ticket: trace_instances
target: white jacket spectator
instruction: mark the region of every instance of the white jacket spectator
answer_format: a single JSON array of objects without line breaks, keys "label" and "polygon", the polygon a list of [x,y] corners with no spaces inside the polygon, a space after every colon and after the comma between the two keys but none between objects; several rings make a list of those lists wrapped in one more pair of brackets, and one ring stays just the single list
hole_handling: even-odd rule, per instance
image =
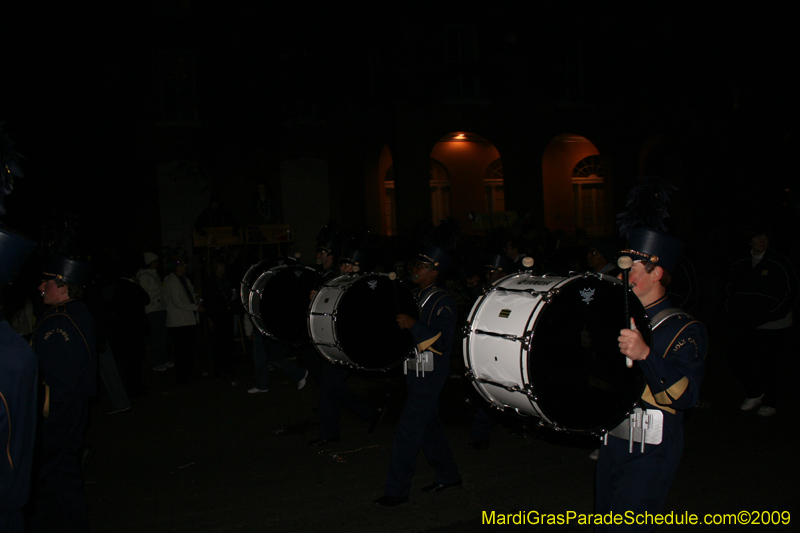
[{"label": "white jacket spectator", "polygon": [[162,293],[162,282],[156,268],[149,267],[138,270],[136,276],[140,285],[148,294],[150,298],[150,303],[145,308],[145,313],[150,313],[165,310],[166,306]]},{"label": "white jacket spectator", "polygon": [[[180,279],[174,272],[166,276],[163,290],[167,313],[167,328],[195,325],[200,323],[198,313],[199,305],[191,301],[183,284]],[[194,294],[194,289],[192,283],[188,278],[184,278],[190,293]]]}]

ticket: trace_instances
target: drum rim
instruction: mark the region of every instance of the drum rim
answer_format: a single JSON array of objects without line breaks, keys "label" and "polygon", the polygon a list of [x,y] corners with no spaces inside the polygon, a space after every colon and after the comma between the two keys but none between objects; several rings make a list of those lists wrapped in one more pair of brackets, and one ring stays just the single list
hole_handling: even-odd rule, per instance
[{"label": "drum rim", "polygon": [[[520,407],[506,404],[500,397],[489,394],[484,385],[504,388],[501,384],[479,379],[475,374],[475,367],[471,340],[476,331],[474,322],[479,317],[480,310],[490,298],[489,296],[497,286],[513,277],[549,278],[546,276],[537,276],[522,272],[508,275],[495,281],[486,292],[479,297],[470,312],[463,342],[464,361],[473,385],[480,395],[490,404],[513,410],[522,416],[536,416],[548,426],[557,431],[566,431],[572,433],[602,435],[617,425],[611,422],[611,427],[575,428],[560,425],[548,416],[545,409],[539,404],[535,386],[530,377],[528,366],[531,345],[526,346],[522,340],[515,340],[519,345],[519,379],[521,390],[509,392],[523,395],[527,403],[536,413],[520,413]],[[621,280],[605,274],[586,272],[566,277],[560,276],[553,276],[548,279],[559,281],[549,286],[548,291],[534,291],[543,293],[562,288],[566,285],[582,279],[592,278],[600,282],[608,282],[614,285],[621,285]],[[525,328],[521,335],[517,334],[517,337],[526,337],[530,340],[529,334],[534,332],[544,310],[548,308],[548,300],[539,296],[525,322]],[[642,389],[626,410],[626,414],[620,417],[617,424],[630,414],[636,406],[645,387],[643,383]]]},{"label": "drum rim", "polygon": [[[277,342],[294,346],[298,346],[304,344],[304,342],[289,342],[282,340],[274,334],[268,331],[261,316],[260,312],[254,312],[253,307],[254,296],[259,295],[259,310],[260,308],[260,297],[266,284],[266,280],[257,290],[255,288],[259,281],[266,277],[270,278],[278,273],[288,269],[293,269],[300,268],[311,272],[316,275],[317,270],[307,265],[303,265],[299,264],[291,264],[277,265],[265,270],[252,282],[249,294],[248,305],[246,311],[260,333]],[[267,261],[265,260],[251,266],[248,271],[258,265]],[[244,277],[241,283],[244,284]]]},{"label": "drum rim", "polygon": [[[398,280],[392,280],[388,273],[370,272],[348,272],[329,280],[322,285],[311,300],[307,317],[307,324],[311,343],[320,354],[333,364],[342,365],[361,370],[386,372],[402,364],[405,359],[401,359],[383,367],[366,367],[353,360],[347,353],[341,343],[337,329],[332,327],[332,335],[336,346],[332,346],[328,343],[320,343],[315,340],[311,324],[312,316],[329,319],[335,327],[336,321],[335,315],[338,310],[338,305],[342,300],[346,292],[361,280],[374,276],[386,278],[392,283],[396,283],[404,287],[413,300],[413,293]],[[338,295],[333,307],[334,313],[314,313],[315,304],[322,293],[324,288],[333,291],[337,291]],[[320,348],[335,348],[347,361],[331,360]],[[334,284],[344,279],[348,282]]]}]

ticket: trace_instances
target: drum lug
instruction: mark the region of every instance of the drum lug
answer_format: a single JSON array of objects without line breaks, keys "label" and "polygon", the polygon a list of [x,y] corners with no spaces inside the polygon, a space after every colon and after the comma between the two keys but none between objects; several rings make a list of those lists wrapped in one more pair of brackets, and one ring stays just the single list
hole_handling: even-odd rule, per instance
[{"label": "drum lug", "polygon": [[546,292],[543,298],[545,302],[549,304],[552,300],[554,297],[559,295],[561,291],[560,289],[556,288],[557,289],[552,289]]},{"label": "drum lug", "polygon": [[525,350],[529,350],[532,340],[533,336],[533,332],[531,331],[527,331],[524,336],[520,338],[522,346]]},{"label": "drum lug", "polygon": [[464,336],[468,336],[472,331],[471,324],[467,323],[462,327],[462,331],[461,331]]}]

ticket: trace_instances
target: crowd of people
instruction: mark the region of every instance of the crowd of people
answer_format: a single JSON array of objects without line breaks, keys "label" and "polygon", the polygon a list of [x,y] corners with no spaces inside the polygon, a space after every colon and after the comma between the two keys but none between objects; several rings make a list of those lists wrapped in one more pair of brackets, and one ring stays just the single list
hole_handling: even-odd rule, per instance
[{"label": "crowd of people", "polygon": [[[26,522],[31,531],[89,530],[80,465],[91,455],[82,440],[98,373],[114,416],[135,408],[135,398],[148,394],[148,373],[173,372],[176,385],[190,384],[204,370],[227,385],[238,387],[245,371],[241,353],[252,352],[255,383],[242,394],[269,393],[270,371],[281,370],[302,389],[312,380],[319,388],[319,436],[308,443],[317,447],[340,441],[342,408],[362,419],[368,431],[376,431],[388,408],[351,390],[346,383],[353,366],[319,354],[313,342],[290,340],[242,307],[241,281],[245,268],[221,250],[207,260],[206,277],[192,277],[185,257],[160,257],[155,252],[117,254],[115,274],[101,276],[86,262],[53,254],[43,265],[30,347],[11,326],[23,333],[29,306],[15,306],[9,315],[0,315],[0,340],[4,353],[0,387],[7,408],[0,418],[1,437],[10,443],[8,464],[3,470],[2,524],[9,531],[21,531]],[[657,415],[663,420],[659,442],[632,454],[624,419],[618,427],[608,427],[606,444],[599,448],[596,491],[598,512],[661,511],[681,458],[683,413],[698,404],[708,340],[703,325],[688,314],[686,292],[669,293],[673,282],[696,292],[697,279],[679,280],[691,270],[680,268],[682,243],[665,232],[640,227],[629,235],[624,247],[611,238],[596,239],[571,252],[509,231],[492,234],[495,241],[460,247],[433,238],[415,243],[407,257],[380,256],[366,241],[322,233],[318,239],[316,265],[301,267],[313,273],[313,287],[296,296],[303,308],[313,303],[318,290],[339,277],[386,271],[404,273],[395,283],[413,293],[414,309],[395,313],[396,329],[408,332],[419,355],[408,364],[406,379],[407,398],[396,429],[383,494],[373,503],[389,509],[407,503],[420,449],[436,471],[436,479],[422,490],[431,494],[460,487],[462,482],[457,464],[438,419],[439,398],[453,362],[461,363],[458,325],[464,324],[475,302],[500,279],[517,272],[530,279],[546,274],[567,277],[571,270],[621,276],[617,257],[631,257],[630,286],[649,317],[652,339],[648,341],[634,328],[619,331],[619,348],[642,373],[645,387],[633,416]],[[781,391],[775,382],[775,370],[785,349],[800,288],[791,262],[770,248],[767,230],[757,226],[748,234],[749,256],[734,263],[725,299],[728,317],[742,336],[728,358],[744,389],[741,410],[757,409],[761,417],[779,414]],[[2,229],[2,287],[13,281],[32,249],[31,240]],[[470,431],[473,448],[486,449],[498,412],[481,403]],[[293,262],[277,258],[263,263],[262,271]],[[208,364],[195,365],[207,353]],[[13,432],[7,420],[15,419]]]}]

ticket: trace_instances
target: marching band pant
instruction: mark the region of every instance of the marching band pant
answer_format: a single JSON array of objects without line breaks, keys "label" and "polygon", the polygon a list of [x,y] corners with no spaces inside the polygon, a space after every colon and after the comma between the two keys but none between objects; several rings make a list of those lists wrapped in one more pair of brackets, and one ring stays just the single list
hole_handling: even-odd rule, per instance
[{"label": "marching band pant", "polygon": [[[629,453],[629,441],[608,435],[608,445],[601,445],[596,472],[596,513],[603,514],[613,513],[625,516],[625,512],[631,512],[635,515],[644,513],[657,514],[663,512],[666,499],[681,458],[683,447],[683,429],[682,420],[675,420],[675,415],[664,413],[662,443],[658,445],[646,444],[644,453],[640,453],[640,443],[633,443],[633,452]],[[656,527],[651,524],[621,524],[617,525],[597,525],[594,532],[650,532]]]},{"label": "marching band pant", "polygon": [[340,429],[341,407],[348,409],[365,421],[369,421],[371,416],[375,414],[377,407],[370,402],[367,398],[350,390],[346,385],[346,381],[350,373],[350,369],[327,362],[322,365],[320,383],[321,388],[319,413],[320,419],[320,437],[328,439],[338,439],[340,435]]},{"label": "marching band pant", "polygon": [[451,484],[462,480],[444,431],[438,420],[439,397],[449,373],[449,362],[445,356],[437,355],[434,360],[434,371],[425,373],[425,377],[419,377],[411,370],[406,377],[408,394],[398,425],[392,447],[392,453],[387,482],[385,488],[385,496],[400,497],[410,495],[411,480],[416,470],[416,458],[420,449],[436,472],[436,482],[443,484]]}]

